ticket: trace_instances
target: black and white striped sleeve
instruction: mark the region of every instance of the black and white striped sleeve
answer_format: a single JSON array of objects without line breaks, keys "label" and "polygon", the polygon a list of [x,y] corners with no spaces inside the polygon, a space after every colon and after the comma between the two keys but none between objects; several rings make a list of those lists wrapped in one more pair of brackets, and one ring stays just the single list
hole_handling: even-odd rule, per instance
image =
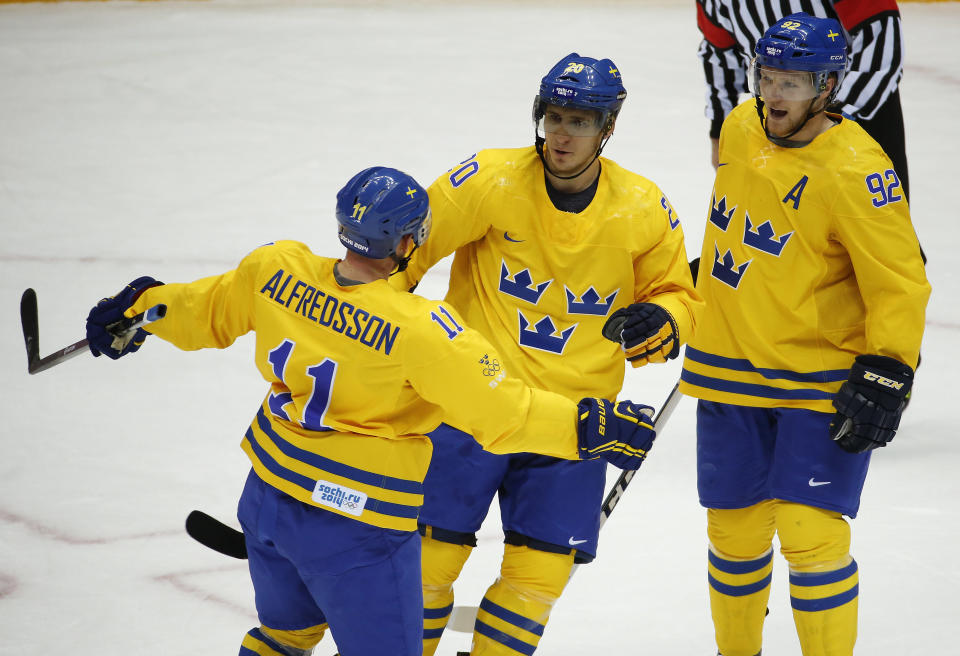
[{"label": "black and white striped sleeve", "polygon": [[706,85],[706,99],[705,116],[711,121],[710,136],[718,139],[723,118],[736,106],[739,95],[748,91],[746,71],[749,60],[740,47],[721,13],[721,7],[713,0],[697,0],[697,22],[703,38],[697,53],[703,67]]},{"label": "black and white striped sleeve", "polygon": [[[900,17],[897,11],[888,11],[874,16],[865,22],[850,27],[844,25],[851,37],[851,63],[845,78],[838,93],[837,99],[842,105],[844,112],[864,120],[872,119],[877,111],[896,90],[903,73],[903,43]],[[843,7],[843,3],[837,3],[839,9]]]}]

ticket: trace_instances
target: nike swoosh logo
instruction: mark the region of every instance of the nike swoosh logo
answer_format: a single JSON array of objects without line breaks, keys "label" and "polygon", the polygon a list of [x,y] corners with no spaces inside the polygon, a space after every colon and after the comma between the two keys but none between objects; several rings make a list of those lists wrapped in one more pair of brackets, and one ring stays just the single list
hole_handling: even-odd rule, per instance
[{"label": "nike swoosh logo", "polygon": [[727,162],[721,162],[723,163],[718,163],[718,168],[724,166],[728,164]]},{"label": "nike swoosh logo", "polygon": [[812,476],[808,482],[809,487],[814,487],[826,485],[830,485],[831,481],[816,481]]},{"label": "nike swoosh logo", "polygon": [[508,231],[505,231],[503,235],[506,240],[511,242],[518,243],[525,241],[525,240],[514,239],[509,236]]},{"label": "nike swoosh logo", "polygon": [[568,539],[568,544],[571,546],[575,546],[586,542],[589,541],[585,539],[579,540],[577,540],[572,537]]}]

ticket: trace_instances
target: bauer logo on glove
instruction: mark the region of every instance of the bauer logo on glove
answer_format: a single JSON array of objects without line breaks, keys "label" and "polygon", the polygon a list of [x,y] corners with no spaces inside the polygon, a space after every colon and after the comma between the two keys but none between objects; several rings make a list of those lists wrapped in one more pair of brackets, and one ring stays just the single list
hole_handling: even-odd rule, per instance
[{"label": "bauer logo on glove", "polygon": [[653,415],[653,408],[623,400],[616,404],[605,399],[595,398],[583,398],[578,405],[578,438],[580,459],[591,459],[602,458],[622,469],[634,470],[640,467],[656,436],[650,419]]}]

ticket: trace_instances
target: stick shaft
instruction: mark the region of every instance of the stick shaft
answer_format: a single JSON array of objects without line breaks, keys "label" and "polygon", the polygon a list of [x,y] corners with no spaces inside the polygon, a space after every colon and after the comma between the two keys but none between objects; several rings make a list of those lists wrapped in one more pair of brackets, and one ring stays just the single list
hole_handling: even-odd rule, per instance
[{"label": "stick shaft", "polygon": [[[88,351],[89,340],[83,339],[66,346],[43,358],[39,358],[39,330],[36,292],[32,289],[26,289],[21,299],[21,321],[28,361],[28,373],[35,374],[50,368]],[[133,317],[123,319],[111,328],[111,332],[119,336],[124,335],[163,318],[166,313],[166,305],[158,304]]]},{"label": "stick shaft", "polygon": [[[623,470],[603,502],[600,515],[599,527],[603,526],[619,502],[626,488],[639,470]],[[479,607],[472,606],[455,606],[452,610],[446,627],[454,631],[466,633],[473,633]],[[658,436],[683,396],[679,391],[679,383],[675,383],[671,391],[655,417],[654,428]],[[575,563],[570,573],[571,579],[579,565]]]}]

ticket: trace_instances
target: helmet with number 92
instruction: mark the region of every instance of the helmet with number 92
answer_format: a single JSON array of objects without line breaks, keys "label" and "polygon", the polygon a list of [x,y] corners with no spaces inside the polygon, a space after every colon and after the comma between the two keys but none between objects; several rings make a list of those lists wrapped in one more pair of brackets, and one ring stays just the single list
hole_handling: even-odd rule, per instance
[{"label": "helmet with number 92", "polygon": [[[336,215],[339,226],[339,238],[342,244],[351,251],[373,259],[393,258],[399,265],[398,271],[404,270],[412,252],[426,240],[430,232],[431,220],[427,191],[410,176],[393,168],[379,166],[366,169],[356,174],[337,194]],[[415,247],[404,256],[397,254],[397,250],[406,235],[412,236]]]},{"label": "helmet with number 92", "polygon": [[[847,42],[843,28],[835,19],[814,17],[804,13],[795,13],[774,23],[757,42],[751,69],[751,81],[762,125],[764,121],[762,110],[765,98],[777,97],[792,101],[810,100],[807,120],[826,107],[835,97],[844,77],[847,65]],[[818,110],[813,110],[821,94],[828,89],[828,80],[833,75],[836,81]],[[786,139],[800,130],[808,121],[804,121],[789,135],[773,140]]]}]

